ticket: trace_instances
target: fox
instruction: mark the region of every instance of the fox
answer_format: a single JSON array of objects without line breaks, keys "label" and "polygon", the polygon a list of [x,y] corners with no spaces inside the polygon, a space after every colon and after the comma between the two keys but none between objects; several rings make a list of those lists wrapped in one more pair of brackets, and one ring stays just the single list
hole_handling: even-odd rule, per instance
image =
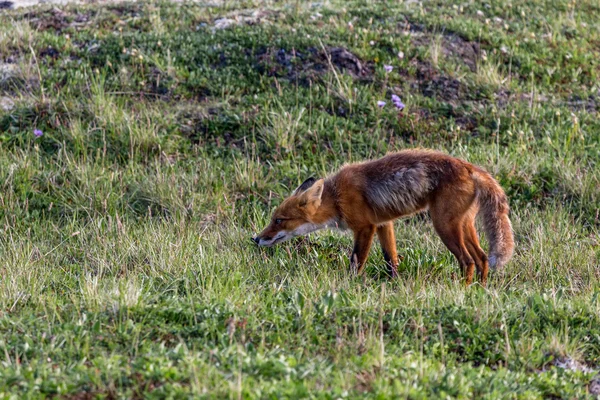
[{"label": "fox", "polygon": [[[399,264],[393,224],[394,220],[421,212],[428,211],[435,230],[445,245],[457,260],[467,286],[472,283],[476,269],[482,286],[486,286],[489,269],[502,269],[512,257],[515,246],[507,196],[497,181],[483,168],[441,152],[427,149],[410,149],[390,153],[379,159],[344,165],[337,173],[325,178],[308,178],[276,208],[268,225],[253,240],[257,245],[270,247],[290,239],[326,228],[349,230],[353,231],[354,243],[350,259],[350,271],[361,275],[376,234],[382,249],[387,273],[393,278],[397,277]],[[475,226],[475,218],[481,216],[483,228],[489,243],[489,256],[481,248]]]}]

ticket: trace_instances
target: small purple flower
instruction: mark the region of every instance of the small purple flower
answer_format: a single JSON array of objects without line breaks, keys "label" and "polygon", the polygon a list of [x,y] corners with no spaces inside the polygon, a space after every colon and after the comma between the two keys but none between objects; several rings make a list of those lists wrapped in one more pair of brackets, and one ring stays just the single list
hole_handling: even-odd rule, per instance
[{"label": "small purple flower", "polygon": [[386,73],[388,73],[392,72],[393,68],[393,66],[389,65],[384,65],[384,70],[385,68]]},{"label": "small purple flower", "polygon": [[40,137],[44,134],[43,133],[42,131],[38,129],[34,129],[34,131],[33,132],[36,137]]},{"label": "small purple flower", "polygon": [[397,109],[402,110],[405,108],[405,104],[401,101],[400,97],[394,94],[393,93],[391,97],[394,105]]},{"label": "small purple flower", "polygon": [[384,101],[378,101],[377,104],[378,107],[383,108],[386,104],[386,102]]}]

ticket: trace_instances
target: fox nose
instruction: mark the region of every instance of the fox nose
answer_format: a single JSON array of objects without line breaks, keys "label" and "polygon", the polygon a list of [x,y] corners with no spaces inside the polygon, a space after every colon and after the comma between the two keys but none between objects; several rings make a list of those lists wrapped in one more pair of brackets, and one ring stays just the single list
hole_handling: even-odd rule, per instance
[{"label": "fox nose", "polygon": [[253,243],[259,244],[260,240],[260,239],[258,236],[251,239],[255,242]]}]

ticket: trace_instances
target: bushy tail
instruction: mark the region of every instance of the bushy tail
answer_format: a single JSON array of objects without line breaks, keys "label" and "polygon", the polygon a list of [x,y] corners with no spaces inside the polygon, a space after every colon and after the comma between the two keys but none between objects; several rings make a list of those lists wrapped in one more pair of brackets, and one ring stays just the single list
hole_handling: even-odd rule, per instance
[{"label": "bushy tail", "polygon": [[489,267],[493,269],[502,269],[512,256],[514,249],[514,241],[512,227],[510,220],[508,216],[509,210],[508,200],[503,190],[494,178],[488,173],[480,169],[476,169],[473,173],[473,177],[476,183],[477,191],[477,197],[480,208],[479,212],[482,216],[484,230],[490,244],[490,248],[488,256]]}]

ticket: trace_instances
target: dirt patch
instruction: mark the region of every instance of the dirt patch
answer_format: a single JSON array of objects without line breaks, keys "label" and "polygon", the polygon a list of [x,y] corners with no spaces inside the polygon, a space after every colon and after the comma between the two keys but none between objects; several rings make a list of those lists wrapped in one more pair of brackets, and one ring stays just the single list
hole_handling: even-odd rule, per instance
[{"label": "dirt patch", "polygon": [[49,10],[39,11],[38,10],[26,13],[24,17],[28,19],[33,28],[37,30],[44,30],[51,29],[59,33],[69,26],[69,22],[67,19],[67,13],[55,7]]},{"label": "dirt patch", "polygon": [[35,8],[23,15],[29,20],[32,27],[38,30],[45,30],[49,29],[53,30],[57,33],[60,33],[70,28],[74,28],[76,29],[89,23],[91,18],[92,11],[80,12],[73,12],[73,10],[64,10],[54,7],[50,9],[45,8],[41,9]]},{"label": "dirt patch", "polygon": [[449,35],[445,35],[442,41],[442,48],[445,56],[454,57],[461,60],[473,71],[475,71],[477,67],[477,60],[479,59],[481,52],[481,48],[479,43],[467,41],[458,36],[450,33]]},{"label": "dirt patch", "polygon": [[325,58],[338,69],[347,71],[352,75],[358,78],[363,78],[369,75],[370,72],[365,63],[352,53],[345,49],[340,47],[326,49],[328,50],[320,55]]},{"label": "dirt patch", "polygon": [[41,50],[39,54],[41,58],[46,58],[48,57],[55,60],[59,57],[60,53],[59,51],[55,49],[51,46],[48,46],[48,47]]},{"label": "dirt patch", "polygon": [[461,61],[465,64],[474,72],[477,67],[477,62],[481,55],[481,47],[479,43],[466,40],[455,33],[447,32],[442,32],[437,35],[427,30],[423,25],[419,24],[411,23],[407,21],[403,28],[406,33],[410,35],[412,44],[416,47],[430,47],[436,40],[440,41],[440,48],[444,56],[456,59]]},{"label": "dirt patch", "polygon": [[455,118],[455,122],[460,128],[465,130],[469,132],[473,132],[477,129],[478,125],[478,122],[476,118],[472,116],[466,115],[462,115]]},{"label": "dirt patch", "polygon": [[431,70],[420,70],[417,75],[420,90],[423,95],[427,97],[432,97],[439,98],[447,102],[457,102],[461,96],[462,85],[458,80],[444,75],[436,74],[432,76],[430,74]]},{"label": "dirt patch", "polygon": [[[585,111],[591,113],[597,113],[600,108],[600,91],[596,94],[591,94],[587,97],[573,96],[567,99],[553,100],[542,94],[538,94],[532,99],[528,93],[519,94],[502,87],[486,96],[471,92],[459,81],[441,74],[426,61],[414,61],[417,70],[416,81],[411,83],[411,88],[418,90],[426,97],[434,97],[455,104],[457,100],[465,96],[474,101],[482,103],[488,103],[492,101],[500,108],[504,108],[516,101],[534,103],[543,103],[551,100],[553,105],[566,107],[572,111]],[[451,58],[464,64],[473,72],[477,72],[477,64],[485,52],[482,48],[480,43],[467,40],[454,32],[443,31],[438,33],[428,31],[424,25],[407,21],[400,27],[404,33],[410,35],[412,46],[430,48],[435,41],[439,41],[439,47],[443,56],[447,58]]]},{"label": "dirt patch", "polygon": [[[453,77],[434,67],[431,63],[413,58],[408,69],[399,69],[399,73],[408,84],[411,92],[420,93],[425,97],[433,98],[446,103],[453,109],[458,109],[462,106],[469,108],[486,106],[492,104],[502,109],[508,107],[512,102],[517,101],[521,102],[530,101],[527,94],[516,94],[502,86],[494,90],[489,87],[475,87],[465,82]],[[457,123],[462,127],[471,130],[475,120],[467,115],[455,115],[452,110],[449,115],[457,118]],[[401,93],[401,89],[396,87],[396,92]],[[543,101],[543,98],[536,98],[537,101]]]},{"label": "dirt patch", "polygon": [[600,107],[600,89],[597,95],[591,94],[586,99],[576,95],[571,97],[564,103],[570,110],[575,111],[586,111],[590,113],[595,113],[599,111]]},{"label": "dirt patch", "polygon": [[325,65],[312,63],[308,60],[312,60],[317,52],[315,48],[310,48],[305,51],[297,51],[295,48],[290,51],[283,49],[270,48],[261,50],[256,54],[257,62],[257,70],[261,73],[271,77],[285,78],[292,81],[298,80],[307,85],[312,81],[315,75],[323,72],[327,69]]},{"label": "dirt patch", "polygon": [[344,48],[338,47],[329,47],[324,50],[312,47],[304,50],[288,50],[281,48],[264,48],[257,51],[254,55],[258,71],[267,75],[307,84],[314,81],[326,72],[330,71],[332,66],[336,69],[347,73],[356,79],[363,80],[371,80],[372,68],[355,54]]},{"label": "dirt patch", "polygon": [[467,90],[465,86],[458,80],[446,75],[441,71],[432,66],[430,63],[421,61],[415,58],[411,62],[411,67],[416,70],[415,75],[411,74],[408,70],[400,69],[399,72],[410,85],[411,91],[420,92],[424,97],[436,98],[454,105],[455,106],[465,97]]}]

